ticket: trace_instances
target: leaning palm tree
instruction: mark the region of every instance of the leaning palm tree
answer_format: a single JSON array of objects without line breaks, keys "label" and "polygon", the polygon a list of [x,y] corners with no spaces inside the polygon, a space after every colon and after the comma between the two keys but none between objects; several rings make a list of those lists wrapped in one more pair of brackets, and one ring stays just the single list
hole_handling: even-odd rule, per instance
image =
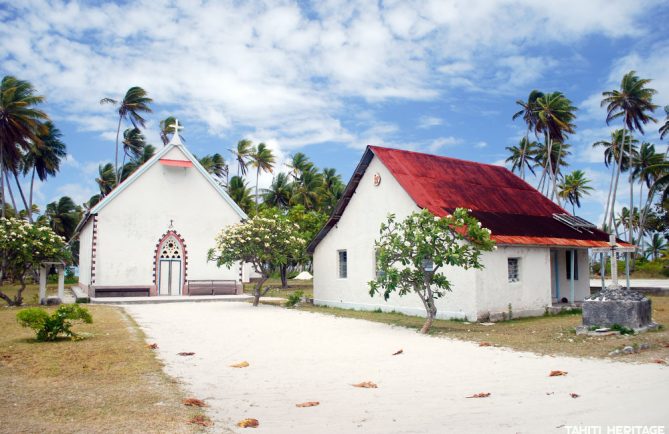
[{"label": "leaning palm tree", "polygon": [[307,210],[312,210],[317,208],[321,198],[319,193],[323,184],[323,176],[314,169],[306,171],[301,174],[300,182],[296,183],[293,189],[293,194],[290,201],[291,205],[302,205]]},{"label": "leaning palm tree", "polygon": [[[640,148],[635,159],[633,161],[633,169],[632,176],[634,180],[639,180],[639,208],[641,211],[639,223],[639,228],[644,228],[646,217],[654,196],[654,189],[652,188],[660,172],[651,169],[651,167],[664,163],[665,159],[663,153],[657,153],[653,144],[647,143],[643,143]],[[637,245],[641,245],[643,231],[640,231]],[[648,186],[648,191],[646,197],[644,197],[644,185]]]},{"label": "leaning palm tree", "polygon": [[585,177],[585,173],[581,170],[576,170],[571,173],[566,175],[559,186],[559,191],[558,192],[559,196],[572,204],[572,214],[575,214],[575,207],[581,207],[580,199],[585,195],[589,195],[593,188],[589,185],[591,180]]},{"label": "leaning palm tree", "polygon": [[657,260],[660,255],[660,252],[668,248],[666,240],[662,235],[658,233],[654,233],[648,243],[646,243],[646,247],[645,252],[646,256],[651,257],[653,261]]},{"label": "leaning palm tree", "polygon": [[[173,116],[169,116],[159,123],[160,128],[160,135],[163,145],[167,145],[170,140],[169,134],[174,134],[174,126],[176,122],[176,118]],[[186,140],[179,133],[179,137],[182,142]]]},{"label": "leaning palm tree", "polygon": [[142,116],[143,113],[150,113],[152,110],[149,105],[154,101],[148,95],[146,91],[140,87],[136,86],[129,88],[123,99],[119,101],[111,98],[104,98],[100,100],[100,104],[111,104],[118,107],[117,111],[119,116],[116,138],[116,144],[114,170],[116,174],[116,185],[120,180],[120,173],[118,165],[119,143],[121,124],[123,120],[130,120],[134,128],[145,127],[145,120]]},{"label": "leaning palm tree", "polygon": [[[537,107],[536,100],[544,96],[544,94],[537,90],[532,90],[529,95],[527,101],[519,100],[515,101],[517,105],[521,106],[521,109],[513,115],[512,119],[515,120],[520,117],[525,121],[527,128],[524,142],[521,141],[521,144],[519,167],[524,168],[525,166],[525,160],[529,155],[528,150],[524,147],[530,144],[529,135],[530,131],[536,131],[537,124],[539,120],[537,114]],[[524,180],[525,176],[524,169],[523,170],[520,175]]]},{"label": "leaning palm tree", "polygon": [[238,141],[235,149],[229,149],[237,163],[238,167],[237,176],[245,176],[247,171],[251,154],[253,150],[252,141],[245,139]]},{"label": "leaning palm tree", "polygon": [[292,195],[293,185],[290,181],[289,176],[285,173],[278,173],[276,177],[273,180],[269,188],[263,190],[263,203],[280,209],[288,207]]},{"label": "leaning palm tree", "polygon": [[123,166],[121,176],[121,181],[125,180],[129,176],[141,166],[154,156],[156,150],[154,146],[149,144],[145,144],[142,148],[140,154],[133,155],[131,160]]},{"label": "leaning palm tree", "polygon": [[256,169],[255,201],[256,209],[257,212],[258,204],[258,189],[259,175],[261,170],[264,172],[269,173],[273,172],[275,161],[275,157],[273,154],[271,149],[264,143],[260,143],[256,148],[252,149],[250,156],[250,165]]},{"label": "leaning palm tree", "polygon": [[622,128],[611,132],[611,137],[609,141],[603,140],[593,143],[592,148],[604,148],[604,161],[607,168],[611,166],[611,172],[610,183],[607,200],[605,208],[604,218],[602,225],[607,225],[609,213],[609,208],[612,204],[611,198],[612,188],[617,171],[625,172],[630,168],[631,162],[635,155],[638,141],[628,136],[624,136]]},{"label": "leaning palm tree", "polygon": [[[669,105],[665,106],[664,105],[665,119],[663,124],[660,128],[659,130],[660,136],[661,141],[668,132],[669,134]],[[668,147],[666,152],[669,152],[669,147]]]},{"label": "leaning palm tree", "polygon": [[44,131],[42,121],[48,120],[47,114],[34,107],[43,102],[44,98],[38,95],[32,84],[27,81],[19,80],[12,76],[5,76],[0,84],[0,212],[0,216],[5,217],[6,202],[4,194],[5,188],[4,184],[6,177],[6,163],[18,164],[23,152],[28,151],[32,143],[39,142],[38,134]]},{"label": "leaning palm tree", "polygon": [[227,193],[237,204],[241,209],[248,213],[253,209],[253,200],[251,196],[251,188],[249,188],[245,180],[239,176],[234,176],[230,178],[227,188]]},{"label": "leaning palm tree", "polygon": [[324,168],[322,171],[322,178],[323,180],[320,193],[320,199],[321,211],[327,214],[330,214],[343,194],[345,187],[340,175],[336,173],[336,169],[332,168]]},{"label": "leaning palm tree", "polygon": [[146,141],[144,136],[138,128],[127,128],[123,134],[123,154],[122,167],[125,166],[126,157],[130,157],[130,161],[136,159],[142,155],[144,147],[146,146]]},{"label": "leaning palm tree", "polygon": [[569,165],[566,159],[571,153],[570,149],[572,145],[559,143],[559,146],[552,146],[550,150],[550,159],[547,145],[543,143],[537,143],[535,153],[533,159],[535,169],[544,168],[550,168],[550,172],[545,172],[539,180],[538,189],[547,196],[549,193],[551,184],[549,182],[553,177],[557,178],[561,177],[562,169]]},{"label": "leaning palm tree", "polygon": [[[549,177],[546,182],[551,181],[552,189],[549,196],[552,200],[557,193],[557,176],[559,172],[560,162],[562,155],[561,148],[567,137],[567,133],[573,133],[575,126],[573,122],[575,115],[576,108],[566,96],[560,92],[551,92],[536,99],[536,111],[537,121],[535,129],[537,133],[542,133],[544,137],[544,142],[547,155],[553,155],[552,147],[554,143],[558,142],[558,148],[556,166],[552,166],[553,162],[551,158],[545,158],[546,167],[544,165],[542,177]],[[550,189],[547,184],[546,192],[548,193]],[[557,200],[559,206],[559,196]]]},{"label": "leaning palm tree", "polygon": [[101,195],[105,196],[111,192],[116,185],[117,177],[112,163],[107,163],[103,165],[99,165],[99,175],[96,181],[99,187]]},{"label": "leaning palm tree", "polygon": [[292,156],[291,161],[286,165],[291,169],[290,172],[293,178],[299,181],[301,174],[312,169],[313,169],[314,165],[305,154],[301,152],[297,152]]},{"label": "leaning palm tree", "polygon": [[81,207],[77,206],[71,198],[67,196],[63,196],[58,201],[50,203],[47,206],[45,212],[49,222],[49,226],[53,229],[55,233],[69,240],[72,236],[76,227],[81,219],[82,215],[82,211]]},{"label": "leaning palm tree", "polygon": [[[652,97],[657,91],[647,87],[651,80],[647,79],[641,79],[637,76],[635,71],[631,71],[623,76],[619,89],[602,92],[601,107],[606,106],[607,114],[606,120],[607,124],[616,119],[622,118],[623,124],[623,134],[622,143],[625,143],[625,136],[628,128],[632,132],[638,130],[643,134],[643,125],[657,121],[650,115],[657,107],[652,101]],[[617,169],[611,195],[611,204],[615,203],[620,172]],[[633,208],[633,180],[630,176],[630,209]],[[613,205],[610,206],[609,227],[614,217]],[[633,240],[632,235],[632,224],[629,224],[629,241]],[[617,168],[621,167],[620,161]]]},{"label": "leaning palm tree", "polygon": [[220,154],[217,153],[209,155],[206,155],[198,160],[205,170],[210,174],[217,178],[218,178],[220,184],[225,186],[225,181],[228,175],[228,167],[223,157]]},{"label": "leaning palm tree", "polygon": [[533,167],[537,146],[537,142],[533,141],[529,143],[525,137],[520,140],[519,145],[506,147],[506,149],[511,154],[505,161],[512,164],[512,172],[518,171],[522,179],[525,179],[525,171],[526,167],[534,176],[535,174]]}]

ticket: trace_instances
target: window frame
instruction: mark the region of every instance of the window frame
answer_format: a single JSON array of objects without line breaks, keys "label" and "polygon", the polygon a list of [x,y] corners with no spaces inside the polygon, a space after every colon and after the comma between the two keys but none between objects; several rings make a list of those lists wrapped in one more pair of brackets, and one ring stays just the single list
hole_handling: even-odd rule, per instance
[{"label": "window frame", "polygon": [[[337,249],[337,275],[338,279],[348,279],[348,254],[347,249]],[[344,256],[343,269],[344,273],[342,273],[342,253]]]},{"label": "window frame", "polygon": [[[521,282],[521,257],[507,257],[507,282],[513,284]],[[512,261],[515,261],[515,280],[512,279],[511,270],[511,265]]]}]

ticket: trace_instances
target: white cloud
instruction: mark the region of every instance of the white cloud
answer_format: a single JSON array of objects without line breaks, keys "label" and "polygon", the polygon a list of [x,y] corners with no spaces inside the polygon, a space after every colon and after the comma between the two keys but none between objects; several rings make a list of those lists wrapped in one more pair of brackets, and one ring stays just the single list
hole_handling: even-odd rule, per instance
[{"label": "white cloud", "polygon": [[418,124],[418,128],[425,129],[430,128],[434,126],[438,126],[443,124],[444,121],[441,118],[432,116],[422,116],[419,120]]},{"label": "white cloud", "polygon": [[480,149],[484,148],[488,146],[488,143],[484,141],[480,141],[475,144],[474,143],[474,147]]},{"label": "white cloud", "polygon": [[463,143],[463,140],[452,136],[446,137],[440,137],[434,140],[427,144],[427,149],[431,152],[436,152],[444,147],[453,146]]}]

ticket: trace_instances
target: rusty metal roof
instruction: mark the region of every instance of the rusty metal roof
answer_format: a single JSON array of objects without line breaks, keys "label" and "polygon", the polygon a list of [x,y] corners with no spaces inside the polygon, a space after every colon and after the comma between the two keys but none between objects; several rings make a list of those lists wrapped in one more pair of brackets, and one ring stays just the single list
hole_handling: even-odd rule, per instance
[{"label": "rusty metal roof", "polygon": [[372,146],[368,146],[356,170],[332,216],[309,246],[309,251],[313,252],[317,244],[338,221],[373,156],[380,160],[419,207],[426,209],[438,216],[450,214],[456,208],[468,208],[483,225],[491,230],[493,239],[499,244],[575,247],[608,247],[609,235],[599,229],[579,230],[558,221],[552,215],[568,213],[520,178],[504,167],[415,152]]}]

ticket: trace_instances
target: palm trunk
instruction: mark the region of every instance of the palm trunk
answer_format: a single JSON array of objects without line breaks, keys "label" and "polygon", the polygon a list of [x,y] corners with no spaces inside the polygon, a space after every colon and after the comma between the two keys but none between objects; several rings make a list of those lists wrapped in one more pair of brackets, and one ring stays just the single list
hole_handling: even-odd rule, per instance
[{"label": "palm trunk", "polygon": [[18,210],[16,206],[16,204],[9,179],[9,172],[5,169],[4,178],[6,182],[6,186],[9,193],[13,208],[14,208],[14,212],[18,214]]},{"label": "palm trunk", "polygon": [[116,140],[115,157],[115,175],[116,185],[120,184],[119,183],[118,164],[118,157],[119,141],[120,129],[121,125],[122,117],[123,116],[119,115],[119,120],[117,128]]},{"label": "palm trunk", "polygon": [[611,172],[611,176],[609,189],[608,194],[602,226],[602,227],[606,226],[606,224],[608,217],[610,200],[611,200],[612,187],[616,168],[617,164],[618,163],[614,160]]},{"label": "palm trunk", "polygon": [[562,146],[562,142],[560,142],[560,146],[559,146],[557,159],[555,171],[555,175],[553,181],[553,191],[551,195],[551,198],[555,197],[555,198],[557,202],[558,206],[561,206],[560,199],[557,193],[557,178],[560,166],[561,152]]},{"label": "palm trunk", "polygon": [[29,206],[32,212],[33,202],[33,197],[34,185],[35,173],[36,171],[34,166],[33,165],[32,171],[30,188],[29,197]]},{"label": "palm trunk", "polygon": [[256,215],[258,211],[258,188],[259,176],[260,166],[258,166],[257,173],[255,191],[255,201]]},{"label": "palm trunk", "polygon": [[627,115],[625,115],[623,125],[622,142],[620,146],[619,158],[616,173],[615,180],[613,186],[611,201],[609,221],[609,228],[613,224],[615,205],[616,198],[617,192],[617,188],[622,165],[622,161],[624,150],[624,144],[626,132],[626,126]]},{"label": "palm trunk", "polygon": [[524,181],[525,179],[525,169],[524,165],[525,161],[525,157],[528,141],[529,143],[529,126],[526,132],[526,140],[521,151],[521,159],[520,163],[521,171],[521,176]]},{"label": "palm trunk", "polygon": [[16,169],[12,169],[13,174],[18,188],[19,193],[25,208],[28,217],[28,221],[31,223],[33,222],[32,215],[32,211],[29,207],[22,189],[18,176]]}]

